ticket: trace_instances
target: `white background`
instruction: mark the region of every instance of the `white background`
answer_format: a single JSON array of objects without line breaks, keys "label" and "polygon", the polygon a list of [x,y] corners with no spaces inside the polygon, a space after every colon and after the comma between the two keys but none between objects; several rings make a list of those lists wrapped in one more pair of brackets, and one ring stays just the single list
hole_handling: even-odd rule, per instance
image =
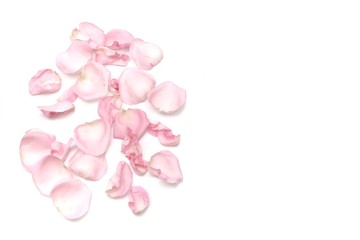
[{"label": "white background", "polygon": [[[0,239],[251,239],[360,239],[360,67],[360,6],[358,1],[306,1],[129,1],[64,1],[14,0],[0,2],[0,138],[1,142],[0,207]],[[67,221],[53,208],[51,200],[41,196],[33,184],[30,175],[22,168],[18,152],[19,142],[25,131],[31,128],[41,128],[56,135],[60,141],[67,141],[76,125],[96,118],[96,105],[77,101],[75,113],[67,118],[48,120],[37,111],[36,106],[53,103],[59,94],[32,98],[28,93],[28,80],[41,68],[55,68],[55,56],[65,50],[69,43],[68,35],[81,21],[90,21],[107,31],[113,28],[127,29],[136,36],[158,44],[165,53],[164,61],[152,71],[158,82],[170,80],[187,89],[188,99],[184,112],[176,116],[165,117],[150,111],[151,116],[162,120],[182,136],[181,145],[173,150],[180,160],[185,180],[176,187],[168,187],[155,178],[148,176],[135,178],[135,183],[146,187],[151,197],[151,206],[143,216],[134,216],[128,208],[126,199],[114,200],[107,198],[103,191],[115,168],[110,168],[103,181],[88,184],[93,191],[92,206],[87,216],[76,222]],[[120,153],[120,142],[114,142],[109,154],[109,163],[112,167],[123,158]],[[163,148],[153,139],[147,138],[143,153],[148,157]],[[64,79],[64,85],[70,86],[72,79]]]}]

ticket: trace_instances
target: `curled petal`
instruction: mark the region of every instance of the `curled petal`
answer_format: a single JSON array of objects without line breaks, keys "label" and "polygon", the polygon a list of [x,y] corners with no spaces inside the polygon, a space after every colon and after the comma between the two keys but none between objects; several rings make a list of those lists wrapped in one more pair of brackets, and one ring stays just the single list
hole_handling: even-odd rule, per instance
[{"label": "curled petal", "polygon": [[119,79],[120,89],[119,91],[122,101],[127,104],[137,104],[145,101],[150,90],[154,88],[156,84],[154,77],[150,74],[144,71],[140,70],[136,68],[129,68],[125,69]]},{"label": "curled petal", "polygon": [[73,88],[74,93],[78,95],[81,98],[85,100],[93,100],[104,97],[108,94],[108,84],[110,77],[110,71],[106,69],[103,65],[93,62],[88,63],[82,68],[80,77],[77,80]]},{"label": "curled petal", "polygon": [[122,109],[117,114],[114,121],[114,135],[113,133],[114,138],[122,139],[126,136],[127,132],[127,128],[131,129],[137,137],[139,139],[142,137],[146,130],[149,124],[149,120],[148,120],[145,112],[139,109],[130,109],[126,110]]},{"label": "curled petal", "polygon": [[105,40],[105,36],[104,32],[100,28],[93,24],[88,22],[83,22],[79,24],[79,27],[73,30],[70,38],[73,40],[81,40],[86,41],[89,45],[90,46],[95,49],[96,48],[103,45]]},{"label": "curled petal", "polygon": [[56,64],[59,69],[65,73],[70,74],[78,72],[92,57],[92,48],[86,42],[79,40],[74,40],[73,42],[72,40],[70,47],[68,48],[66,52],[59,54],[56,60]]},{"label": "curled petal", "polygon": [[81,150],[86,153],[94,156],[98,156],[104,154],[107,150],[110,143],[111,136],[111,132],[110,125],[103,120],[99,119],[93,121],[82,124],[75,128],[74,133],[74,139],[77,146]]},{"label": "curled petal", "polygon": [[133,177],[132,172],[129,166],[126,162],[122,161],[118,164],[116,171],[116,172],[111,178],[109,181],[106,192],[109,196],[113,198],[117,198],[125,196],[128,192],[132,185],[132,179]]},{"label": "curled petal", "polygon": [[105,37],[105,46],[111,49],[117,50],[120,49],[125,49],[129,47],[134,38],[132,34],[124,30],[118,29],[114,29],[107,33]]},{"label": "curled petal", "polygon": [[52,199],[54,205],[61,214],[66,218],[72,220],[80,218],[85,215],[88,211],[90,206],[91,200],[91,192],[84,183],[77,179],[70,179],[72,180],[67,180],[60,183],[53,189],[50,196]]},{"label": "curled petal", "polygon": [[143,187],[137,186],[133,186],[130,191],[129,194],[129,200],[128,204],[130,208],[134,214],[138,214],[146,210],[149,205],[149,196],[147,192]]},{"label": "curled petal", "polygon": [[120,97],[121,96],[115,95],[113,96],[108,96],[101,99],[98,104],[98,114],[100,117],[100,118],[109,123],[112,124],[116,115],[121,108],[122,104]]},{"label": "curled petal", "polygon": [[163,53],[161,49],[156,45],[148,42],[144,42],[143,40],[139,39],[135,39],[132,43],[129,49],[131,59],[133,60],[137,67],[138,67],[145,70],[149,70],[153,68],[155,66],[161,61],[163,57]]},{"label": "curled petal", "polygon": [[108,48],[102,47],[96,49],[96,54],[95,61],[101,64],[105,65],[126,66],[130,60],[130,58],[127,54],[123,53],[115,52],[117,51]]},{"label": "curled petal", "polygon": [[28,131],[27,131],[21,141],[20,146],[20,155],[23,166],[30,172],[34,171],[38,163],[45,157],[49,155],[54,156],[61,159],[65,159],[72,144],[70,140],[68,145],[57,141],[56,140],[55,136],[44,132],[38,129],[33,129]]},{"label": "curled petal", "polygon": [[71,157],[68,164],[69,167],[76,175],[85,179],[95,181],[101,179],[105,174],[107,170],[107,163],[106,159],[104,155],[97,156],[89,155],[78,149],[76,151]]},{"label": "curled petal", "polygon": [[148,127],[148,132],[152,135],[158,138],[159,141],[162,145],[167,146],[175,146],[179,144],[180,140],[180,135],[175,135],[173,134],[171,129],[170,129],[161,123],[159,122],[157,123],[150,123]]},{"label": "curled petal", "polygon": [[50,118],[53,118],[58,116],[59,115],[67,114],[75,109],[75,107],[72,102],[66,101],[60,101],[62,102],[58,102],[55,104],[47,106],[41,106],[37,107],[43,112],[43,114]]},{"label": "curled petal", "polygon": [[114,78],[111,78],[109,81],[109,91],[115,95],[118,95],[119,93],[119,80]]},{"label": "curled petal", "polygon": [[152,156],[149,162],[149,172],[153,175],[169,183],[175,184],[180,182],[183,178],[178,159],[177,159],[175,155],[170,152],[170,151],[165,150],[157,153]]},{"label": "curled petal", "polygon": [[46,196],[50,196],[50,194],[54,187],[61,181],[65,179],[73,178],[72,172],[64,165],[64,162],[57,158],[52,156],[47,156],[41,161],[36,169],[32,173],[33,180],[36,186],[42,194]]},{"label": "curled petal", "polygon": [[70,89],[65,90],[57,100],[58,102],[65,101],[72,102],[72,103],[76,100],[78,96],[74,93],[73,88],[73,87],[68,88]]},{"label": "curled petal", "polygon": [[50,69],[43,69],[41,70],[40,70],[33,76],[29,82],[29,91],[31,95],[34,95],[46,93],[53,93],[58,91],[61,87],[61,79],[59,75],[54,71]]},{"label": "curled petal", "polygon": [[186,91],[178,86],[171,82],[167,81],[160,84],[151,90],[148,95],[148,100],[152,105],[152,106],[160,112],[166,113],[170,113],[175,112],[178,110],[185,104],[186,100]]}]

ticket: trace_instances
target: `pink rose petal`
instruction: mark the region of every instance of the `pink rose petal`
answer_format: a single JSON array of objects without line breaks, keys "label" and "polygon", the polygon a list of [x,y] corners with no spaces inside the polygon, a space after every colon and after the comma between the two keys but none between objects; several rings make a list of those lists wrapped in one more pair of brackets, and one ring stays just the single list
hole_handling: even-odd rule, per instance
[{"label": "pink rose petal", "polygon": [[50,195],[54,205],[61,214],[66,218],[72,220],[80,218],[85,215],[88,211],[90,206],[91,200],[91,192],[84,183],[77,179],[72,179],[70,180],[64,181],[58,184],[52,191]]},{"label": "pink rose petal", "polygon": [[34,95],[46,93],[53,93],[58,91],[61,87],[61,79],[59,75],[54,71],[50,69],[43,69],[38,71],[36,75],[33,76],[29,82],[29,91],[31,95]]},{"label": "pink rose petal", "polygon": [[151,90],[148,95],[148,100],[152,105],[154,108],[160,112],[167,113],[171,113],[175,112],[181,108],[185,103],[186,99],[186,91],[178,86],[171,82],[167,81],[160,84]]},{"label": "pink rose petal", "polygon": [[57,102],[56,104],[45,106],[41,106],[37,107],[43,112],[43,114],[50,118],[52,118],[57,117],[57,116],[66,114],[70,112],[74,111],[75,107],[72,102],[66,101],[60,101],[62,102]]},{"label": "pink rose petal", "polygon": [[165,146],[175,146],[179,144],[180,140],[180,135],[175,135],[173,134],[171,129],[170,129],[161,123],[159,122],[157,123],[150,123],[147,130],[148,130],[149,133],[154,136],[157,137],[160,143]]},{"label": "pink rose petal", "polygon": [[130,208],[134,214],[138,214],[146,210],[149,205],[149,196],[147,192],[143,187],[137,186],[133,186],[130,191],[129,194],[129,200],[128,204]]},{"label": "pink rose petal", "polygon": [[88,63],[82,68],[80,77],[77,80],[73,88],[74,93],[78,95],[81,98],[85,100],[93,100],[98,99],[104,97],[108,94],[108,84],[110,77],[110,71],[106,69],[103,65],[93,62]]},{"label": "pink rose petal", "polygon": [[56,64],[59,69],[65,73],[70,74],[78,72],[92,57],[93,51],[91,47],[86,42],[79,40],[75,40],[73,41],[72,41],[70,46],[67,50],[66,52],[59,54],[56,60]]},{"label": "pink rose petal", "polygon": [[114,78],[111,78],[109,81],[109,90],[112,94],[117,95],[119,94],[119,80]]},{"label": "pink rose petal", "polygon": [[42,194],[46,196],[50,196],[52,189],[62,180],[70,178],[73,178],[73,174],[64,164],[64,162],[57,158],[52,156],[47,156],[39,163],[37,167],[32,173],[33,180],[36,186]]},{"label": "pink rose petal", "polygon": [[124,139],[124,138],[127,133],[127,128],[130,128],[140,140],[141,136],[142,137],[146,130],[149,124],[149,120],[148,120],[145,112],[139,109],[131,109],[125,110],[123,109],[118,112],[115,118],[114,123],[114,132],[113,137],[119,139]]},{"label": "pink rose petal", "polygon": [[116,173],[111,177],[109,181],[106,192],[108,196],[113,198],[117,198],[125,196],[128,192],[132,185],[132,179],[133,177],[132,172],[129,166],[126,162],[122,161],[117,165]]},{"label": "pink rose petal", "polygon": [[149,172],[153,175],[169,183],[174,184],[179,183],[183,178],[178,159],[177,159],[175,155],[170,152],[170,151],[165,150],[157,153],[152,156],[149,162]]},{"label": "pink rose petal", "polygon": [[118,29],[114,29],[107,33],[105,37],[105,46],[112,49],[116,50],[121,49],[125,49],[129,47],[134,38],[132,34],[124,30]]},{"label": "pink rose petal", "polygon": [[76,100],[78,96],[74,93],[73,88],[73,87],[68,88],[70,89],[65,90],[57,100],[59,102],[65,101],[72,102],[72,103]]},{"label": "pink rose petal", "polygon": [[130,56],[129,58],[128,54],[116,52],[117,51],[108,48],[102,47],[96,49],[96,54],[95,61],[99,63],[104,65],[108,65],[123,66],[123,67],[127,66],[127,65],[130,60]]},{"label": "pink rose petal", "polygon": [[115,95],[113,96],[108,96],[101,99],[98,104],[98,114],[100,117],[100,118],[109,123],[112,124],[114,120],[116,115],[121,108],[122,104],[120,97],[121,96]]},{"label": "pink rose petal", "polygon": [[109,146],[111,138],[111,132],[110,125],[103,120],[99,119],[93,121],[82,124],[75,128],[74,133],[74,139],[77,146],[80,149],[84,152],[91,155],[98,156],[104,154],[107,150]]},{"label": "pink rose petal", "polygon": [[139,39],[135,39],[132,43],[129,49],[131,59],[132,59],[138,68],[146,70],[150,70],[151,69],[155,66],[161,61],[163,57],[163,53],[161,49],[157,46],[154,44],[147,42],[142,41],[144,40]]},{"label": "pink rose petal", "polygon": [[101,179],[105,174],[107,170],[107,163],[106,159],[104,155],[96,156],[90,155],[85,153],[79,149],[78,148],[70,158],[68,164],[69,167],[76,175],[85,179],[95,181]]},{"label": "pink rose petal", "polygon": [[86,41],[89,45],[90,46],[95,49],[99,46],[103,46],[105,40],[105,36],[104,32],[100,28],[93,24],[88,22],[83,22],[79,24],[79,27],[73,30],[70,38],[73,40],[81,40]]},{"label": "pink rose petal", "polygon": [[122,101],[127,104],[137,104],[145,101],[150,90],[154,88],[156,84],[154,77],[150,74],[144,71],[134,68],[125,69],[119,79],[120,89],[119,91]]}]

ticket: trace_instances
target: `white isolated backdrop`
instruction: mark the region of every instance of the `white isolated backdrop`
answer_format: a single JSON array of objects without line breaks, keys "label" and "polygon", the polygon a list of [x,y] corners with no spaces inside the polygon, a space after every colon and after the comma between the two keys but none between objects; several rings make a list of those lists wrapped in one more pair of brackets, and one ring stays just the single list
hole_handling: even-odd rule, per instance
[{"label": "white isolated backdrop", "polygon": [[[111,1],[66,1],[15,0],[0,2],[1,55],[0,60],[0,138],[1,142],[0,207],[0,239],[154,239],[295,239],[360,239],[360,208],[360,67],[360,2],[347,0],[335,1],[308,0],[298,1],[229,1]],[[64,51],[69,43],[68,35],[81,21],[90,21],[107,31],[113,28],[124,28],[136,36],[159,45],[165,53],[163,61],[151,71],[159,82],[170,80],[187,90],[188,100],[184,110],[175,116],[161,116],[144,105],[153,119],[159,119],[183,137],[179,147],[171,150],[179,157],[185,180],[176,187],[171,187],[150,176],[136,177],[134,183],[146,187],[150,195],[152,206],[141,216],[134,216],[127,206],[127,199],[114,200],[107,198],[103,191],[118,161],[125,158],[120,154],[120,142],[114,142],[109,153],[109,171],[102,181],[88,184],[93,192],[92,205],[87,217],[75,222],[67,221],[53,208],[51,200],[41,196],[33,184],[31,177],[21,166],[18,151],[19,142],[25,131],[31,128],[40,128],[57,135],[58,139],[66,141],[76,125],[96,118],[96,103],[88,104],[78,100],[75,113],[68,117],[55,120],[47,120],[36,109],[36,105],[51,104],[58,94],[41,97],[32,97],[28,94],[27,81],[41,68],[55,68],[55,56]],[[144,154],[148,157],[163,148],[153,138],[145,138],[144,143]],[[73,80],[64,78],[64,86],[69,86]]]}]

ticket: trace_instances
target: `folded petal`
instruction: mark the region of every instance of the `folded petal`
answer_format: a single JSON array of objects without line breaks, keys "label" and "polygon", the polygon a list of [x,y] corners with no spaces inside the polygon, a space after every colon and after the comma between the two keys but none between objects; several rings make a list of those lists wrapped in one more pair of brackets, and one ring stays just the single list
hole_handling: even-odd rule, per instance
[{"label": "folded petal", "polygon": [[80,77],[77,80],[73,88],[74,93],[76,94],[81,98],[85,100],[93,100],[104,97],[108,94],[108,84],[110,77],[110,71],[106,69],[103,65],[93,62],[88,63],[82,68]]},{"label": "folded petal", "polygon": [[111,138],[111,129],[109,124],[103,120],[100,119],[82,124],[75,128],[74,133],[74,139],[77,147],[86,153],[94,156],[98,156],[104,154],[107,150],[109,146]]},{"label": "folded petal", "polygon": [[109,81],[109,90],[112,94],[117,95],[119,94],[119,80],[115,78],[111,78]]},{"label": "folded petal", "polygon": [[33,180],[36,186],[42,194],[46,196],[50,196],[50,194],[54,187],[61,181],[65,179],[73,178],[72,172],[65,166],[63,161],[55,157],[51,156],[47,156],[39,163],[37,167],[32,173]]},{"label": "folded petal", "polygon": [[156,45],[148,42],[144,42],[143,40],[139,39],[135,39],[130,46],[129,50],[131,59],[133,60],[137,67],[145,70],[149,70],[153,68],[155,66],[161,61],[163,57],[163,53],[161,49]]},{"label": "folded petal", "polygon": [[105,46],[112,49],[116,50],[120,49],[124,49],[129,48],[130,45],[134,38],[132,34],[124,30],[118,29],[114,29],[107,33],[105,37]]},{"label": "folded petal", "polygon": [[149,134],[150,133],[153,136],[157,137],[160,143],[165,146],[175,146],[179,144],[180,140],[180,135],[175,135],[171,132],[173,131],[161,123],[159,122],[156,123],[150,123],[147,129]]},{"label": "folded petal", "polygon": [[114,120],[116,115],[121,108],[122,104],[120,97],[121,96],[115,95],[113,96],[108,96],[101,99],[98,104],[98,114],[100,117],[100,118],[109,123],[112,124]]},{"label": "folded petal", "polygon": [[160,84],[151,90],[148,95],[148,100],[154,108],[160,112],[167,113],[172,113],[177,111],[178,110],[185,104],[186,100],[186,91],[178,86],[171,82],[167,81]]},{"label": "folded petal", "polygon": [[148,120],[145,112],[139,109],[130,109],[126,110],[122,109],[117,114],[114,121],[114,132],[113,137],[119,139],[124,139],[124,138],[127,133],[127,128],[131,129],[134,132],[138,139],[142,137],[146,130],[149,124],[149,120]]},{"label": "folded petal", "polygon": [[96,49],[96,54],[95,61],[99,63],[104,65],[108,65],[123,66],[123,67],[127,66],[128,62],[130,61],[130,57],[125,53],[120,53],[114,50],[108,48],[102,47]]},{"label": "folded petal", "polygon": [[68,113],[74,111],[75,107],[72,102],[66,101],[60,101],[55,104],[46,106],[41,106],[37,107],[43,112],[43,114],[50,118],[53,118],[58,116],[59,115],[63,115]]},{"label": "folded petal", "polygon": [[99,46],[103,46],[105,39],[105,33],[100,28],[93,24],[88,22],[83,22],[79,24],[79,27],[73,30],[70,38],[73,40],[81,40],[86,41],[89,45],[90,46],[95,49]]},{"label": "folded petal", "polygon": [[101,179],[105,174],[107,170],[107,162],[105,156],[105,155],[96,156],[90,155],[85,153],[79,149],[78,148],[70,158],[68,164],[69,167],[71,171],[75,173],[76,175],[85,179],[95,181]]},{"label": "folded petal", "polygon": [[126,162],[122,161],[117,165],[116,173],[111,177],[109,181],[106,192],[108,196],[113,198],[117,198],[125,196],[128,192],[132,185],[133,174],[129,166]]},{"label": "folded petal", "polygon": [[156,84],[154,77],[150,74],[146,72],[136,68],[129,68],[125,69],[119,79],[119,83],[120,87],[119,91],[122,101],[127,104],[137,104],[145,101],[150,90],[154,88]]},{"label": "folded petal", "polygon": [[157,153],[152,156],[149,162],[148,168],[150,173],[155,176],[169,183],[174,184],[179,183],[183,178],[179,163],[179,162],[176,156],[169,151],[165,150]]},{"label": "folded petal", "polygon": [[137,186],[133,186],[130,191],[129,194],[129,200],[128,204],[130,208],[134,214],[138,214],[146,210],[149,205],[149,196],[147,192],[143,187]]},{"label": "folded petal", "polygon": [[77,94],[74,93],[73,88],[73,87],[68,88],[70,89],[65,90],[57,100],[59,102],[64,101],[68,101],[73,103],[77,98],[78,97]]},{"label": "folded petal", "polygon": [[70,47],[63,53],[59,54],[56,60],[56,64],[59,69],[65,73],[70,74],[78,72],[92,57],[93,51],[91,47],[86,42],[79,40],[74,40],[73,42],[72,40]]},{"label": "folded petal", "polygon": [[92,195],[90,191],[84,183],[77,179],[73,179],[65,181],[58,184],[52,191],[50,196],[52,199],[54,205],[61,214],[66,218],[72,220],[80,218],[85,215],[88,211],[90,206],[91,200],[91,195]]},{"label": "folded petal", "polygon": [[43,69],[41,70],[40,70],[33,76],[29,82],[29,91],[31,95],[34,95],[46,93],[53,93],[58,91],[61,87],[61,79],[59,75],[54,71],[50,69]]}]

